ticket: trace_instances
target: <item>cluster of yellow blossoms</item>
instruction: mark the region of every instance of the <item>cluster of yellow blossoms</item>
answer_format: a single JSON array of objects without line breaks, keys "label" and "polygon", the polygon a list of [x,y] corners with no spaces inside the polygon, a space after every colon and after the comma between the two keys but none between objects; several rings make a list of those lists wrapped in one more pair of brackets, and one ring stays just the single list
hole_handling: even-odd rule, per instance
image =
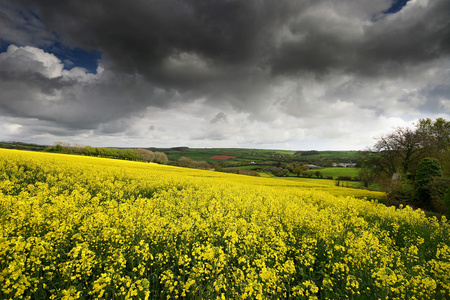
[{"label": "cluster of yellow blossoms", "polygon": [[0,150],[0,299],[302,299],[450,299],[450,224],[444,219],[428,218],[420,211],[387,207],[370,200],[336,195],[352,190],[338,187],[320,189],[281,179],[260,178],[142,163],[56,154]]}]

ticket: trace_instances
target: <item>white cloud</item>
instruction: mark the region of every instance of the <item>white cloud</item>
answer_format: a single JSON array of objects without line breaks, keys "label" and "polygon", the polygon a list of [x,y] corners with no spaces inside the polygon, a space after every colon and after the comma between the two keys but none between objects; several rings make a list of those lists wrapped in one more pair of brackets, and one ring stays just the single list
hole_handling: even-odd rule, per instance
[{"label": "white cloud", "polygon": [[22,47],[18,47],[14,45],[10,45],[5,53],[0,53],[0,64],[4,71],[12,72],[16,73],[27,72],[31,73],[36,72],[50,78],[60,77],[63,69],[63,65],[57,57],[52,54],[47,53],[40,49],[28,46]]}]

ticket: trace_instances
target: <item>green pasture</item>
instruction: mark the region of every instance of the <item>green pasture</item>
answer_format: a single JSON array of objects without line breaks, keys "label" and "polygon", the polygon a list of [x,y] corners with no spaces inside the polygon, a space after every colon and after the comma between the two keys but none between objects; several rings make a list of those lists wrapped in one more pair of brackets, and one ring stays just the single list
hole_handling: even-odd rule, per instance
[{"label": "green pasture", "polygon": [[[314,158],[318,158],[325,159],[329,158],[336,159],[351,159],[356,157],[358,153],[357,151],[321,151],[317,154],[302,156],[304,158],[309,158],[307,157]],[[302,154],[297,154],[300,155]]]},{"label": "green pasture", "polygon": [[320,171],[324,177],[328,176],[332,176],[334,179],[338,179],[336,178],[341,175],[354,176],[358,176],[359,172],[359,168],[353,168],[335,167],[333,168],[328,168],[318,169],[318,171]]}]

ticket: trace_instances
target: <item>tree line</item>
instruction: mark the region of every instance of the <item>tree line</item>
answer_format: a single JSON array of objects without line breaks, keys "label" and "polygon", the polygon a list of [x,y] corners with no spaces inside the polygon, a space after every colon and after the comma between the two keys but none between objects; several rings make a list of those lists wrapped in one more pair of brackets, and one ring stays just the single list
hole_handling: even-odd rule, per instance
[{"label": "tree line", "polygon": [[107,158],[119,159],[135,161],[152,162],[163,164],[168,162],[168,158],[166,154],[162,152],[156,151],[151,151],[147,149],[139,148],[112,148],[94,147],[82,145],[75,144],[71,145],[67,143],[58,142],[53,146],[45,149],[46,153],[47,152],[83,155],[87,156],[91,156]]},{"label": "tree line", "polygon": [[387,194],[389,203],[395,205],[407,205],[441,213],[450,213],[450,122],[442,118],[433,120],[426,118],[418,121],[413,128],[405,127],[398,127],[390,133],[380,137],[373,146],[362,153],[361,168],[359,176],[366,187],[377,185]]}]

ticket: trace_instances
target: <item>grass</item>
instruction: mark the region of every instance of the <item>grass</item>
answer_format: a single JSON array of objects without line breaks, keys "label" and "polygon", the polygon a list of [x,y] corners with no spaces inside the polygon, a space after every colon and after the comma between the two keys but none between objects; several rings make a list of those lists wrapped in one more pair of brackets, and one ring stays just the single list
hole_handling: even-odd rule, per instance
[{"label": "grass", "polygon": [[335,180],[338,176],[342,175],[345,175],[355,177],[353,176],[358,176],[359,172],[359,168],[346,168],[338,167],[336,168],[327,168],[319,169],[323,176],[332,176]]}]

